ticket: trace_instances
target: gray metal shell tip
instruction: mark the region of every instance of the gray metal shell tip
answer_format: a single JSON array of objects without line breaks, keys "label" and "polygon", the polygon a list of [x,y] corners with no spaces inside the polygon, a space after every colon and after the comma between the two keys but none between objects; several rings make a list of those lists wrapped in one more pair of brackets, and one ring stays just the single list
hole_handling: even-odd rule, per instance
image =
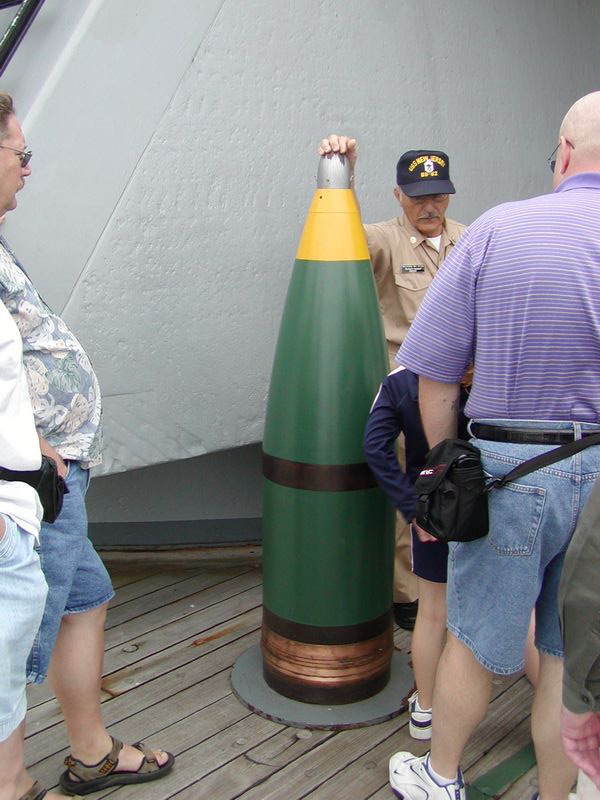
[{"label": "gray metal shell tip", "polygon": [[349,160],[345,155],[334,153],[330,153],[320,157],[317,178],[317,187],[327,189],[349,189],[351,186],[351,170]]}]

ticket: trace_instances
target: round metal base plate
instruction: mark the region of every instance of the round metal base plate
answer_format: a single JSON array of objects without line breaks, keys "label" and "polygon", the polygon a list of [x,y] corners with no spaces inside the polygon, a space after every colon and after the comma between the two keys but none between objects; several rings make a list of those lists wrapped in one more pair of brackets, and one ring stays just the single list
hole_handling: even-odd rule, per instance
[{"label": "round metal base plate", "polygon": [[414,684],[414,679],[407,654],[395,652],[392,657],[390,680],[385,688],[373,697],[354,703],[330,706],[305,703],[288,698],[272,690],[264,680],[260,645],[255,645],[244,652],[235,662],[231,675],[231,683],[234,694],[242,704],[255,713],[270,720],[295,727],[331,730],[340,730],[365,726],[383,722],[401,713],[406,707],[405,699]]}]

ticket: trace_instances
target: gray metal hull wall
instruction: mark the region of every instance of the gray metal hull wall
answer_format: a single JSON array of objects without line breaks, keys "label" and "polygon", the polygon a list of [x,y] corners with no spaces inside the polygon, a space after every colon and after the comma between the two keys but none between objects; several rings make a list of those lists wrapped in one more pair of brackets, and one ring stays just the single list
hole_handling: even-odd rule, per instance
[{"label": "gray metal hull wall", "polygon": [[[94,522],[123,521],[240,519],[240,529],[260,515],[258,446],[262,436],[266,395],[280,317],[298,239],[315,183],[317,139],[339,130],[359,137],[358,191],[365,221],[390,218],[398,209],[392,194],[396,157],[404,150],[426,145],[449,151],[457,191],[449,215],[467,223],[491,205],[548,191],[551,183],[545,159],[554,146],[561,117],[573,100],[598,86],[600,5],[594,0],[457,0],[451,3],[399,0],[176,0],[47,0],[1,83],[15,98],[34,157],[32,177],[3,229],[48,302],[67,319],[92,357],[104,392],[106,460],[90,493],[90,512]],[[197,478],[195,492],[183,491],[180,469],[153,466],[186,458],[187,476]],[[224,479],[205,481],[207,465]]]}]

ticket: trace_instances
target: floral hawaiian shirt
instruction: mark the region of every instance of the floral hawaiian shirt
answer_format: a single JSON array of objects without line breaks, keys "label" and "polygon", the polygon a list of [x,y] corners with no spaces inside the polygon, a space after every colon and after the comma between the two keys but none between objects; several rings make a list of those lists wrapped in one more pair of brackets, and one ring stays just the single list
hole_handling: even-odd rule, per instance
[{"label": "floral hawaiian shirt", "polygon": [[23,357],[36,424],[39,434],[66,460],[79,461],[84,468],[99,464],[102,458],[101,397],[98,382],[91,364],[83,348],[62,319],[52,312],[41,298],[4,239],[0,236],[0,298],[14,319],[23,339]]}]

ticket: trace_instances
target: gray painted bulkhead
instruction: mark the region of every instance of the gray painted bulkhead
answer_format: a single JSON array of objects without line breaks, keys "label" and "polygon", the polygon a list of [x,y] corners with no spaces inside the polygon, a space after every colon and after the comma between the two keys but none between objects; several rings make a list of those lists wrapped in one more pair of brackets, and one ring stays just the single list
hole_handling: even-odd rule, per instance
[{"label": "gray painted bulkhead", "polygon": [[[299,237],[315,184],[317,139],[332,131],[348,132],[360,139],[357,189],[365,222],[392,217],[398,210],[392,195],[396,159],[402,150],[426,145],[448,151],[457,192],[449,216],[467,223],[493,204],[550,191],[550,175],[545,160],[555,144],[560,117],[577,97],[598,87],[600,6],[593,0],[456,0],[447,4],[391,0],[47,0],[0,83],[14,97],[33,155],[31,179],[2,229],[50,305],[62,314],[86,347],[98,372],[104,396],[107,456],[90,489],[89,510],[99,544],[188,544],[193,541],[242,541],[258,537],[260,512],[260,447],[268,382],[280,316]],[[110,527],[115,523],[152,523],[156,525]],[[11,9],[0,13],[0,23],[10,20]]]}]

